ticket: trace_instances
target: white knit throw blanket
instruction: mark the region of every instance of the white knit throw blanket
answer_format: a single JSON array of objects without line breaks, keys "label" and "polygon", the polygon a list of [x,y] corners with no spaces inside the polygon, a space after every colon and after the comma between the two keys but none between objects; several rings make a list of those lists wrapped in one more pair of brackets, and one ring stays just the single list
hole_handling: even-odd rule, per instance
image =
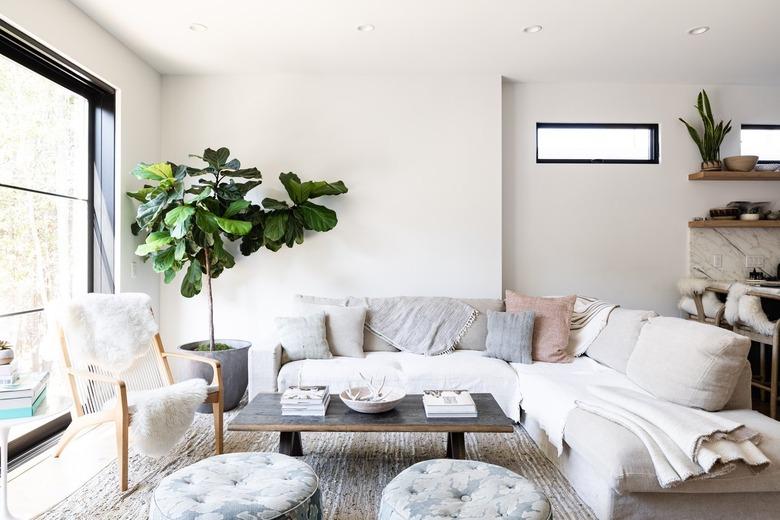
[{"label": "white knit throw blanket", "polygon": [[450,353],[480,313],[471,306],[452,298],[418,297],[391,297],[387,298],[349,298],[348,306],[361,305],[367,307],[366,326],[369,330],[400,350],[429,356]]},{"label": "white knit throw blanket", "polygon": [[691,479],[713,478],[733,471],[739,462],[756,471],[762,471],[771,462],[757,446],[760,440],[760,435],[740,424],[713,413],[668,402],[624,388],[600,386],[589,386],[589,396],[576,403],[578,407],[621,425],[633,432],[645,445],[652,460],[660,487],[669,488]]},{"label": "white knit throw blanket", "polygon": [[55,305],[53,309],[64,330],[69,349],[79,354],[77,362],[97,365],[113,372],[121,372],[131,367],[138,358],[148,351],[151,342],[158,329],[151,310],[151,301],[149,295],[138,293],[106,294],[91,293],[66,303]]}]

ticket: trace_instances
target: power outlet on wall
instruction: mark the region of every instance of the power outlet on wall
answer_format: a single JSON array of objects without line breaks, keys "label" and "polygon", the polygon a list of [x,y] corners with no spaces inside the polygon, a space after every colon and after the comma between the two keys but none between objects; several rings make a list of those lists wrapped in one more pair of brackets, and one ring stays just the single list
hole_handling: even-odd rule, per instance
[{"label": "power outlet on wall", "polygon": [[751,256],[749,255],[745,257],[745,267],[748,268],[762,267],[764,264],[764,256]]},{"label": "power outlet on wall", "polygon": [[714,254],[712,257],[712,266],[716,268],[722,268],[723,264],[723,259],[721,254]]}]

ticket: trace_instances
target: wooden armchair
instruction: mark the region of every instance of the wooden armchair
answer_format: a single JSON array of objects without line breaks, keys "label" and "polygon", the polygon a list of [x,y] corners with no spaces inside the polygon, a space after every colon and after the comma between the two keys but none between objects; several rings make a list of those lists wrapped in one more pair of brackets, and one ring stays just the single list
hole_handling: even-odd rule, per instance
[{"label": "wooden armchair", "polygon": [[[174,380],[168,359],[179,359],[208,364],[212,367],[214,376],[208,388],[208,394],[205,402],[212,404],[215,430],[215,452],[220,455],[223,450],[223,394],[222,373],[219,361],[197,355],[165,351],[159,334],[155,335],[146,354],[130,369],[118,374],[113,374],[92,364],[79,365],[75,357],[71,355],[63,328],[58,325],[59,340],[73,400],[72,421],[55,449],[54,458],[59,457],[68,443],[84,428],[112,421],[115,425],[120,491],[128,490],[128,435],[132,412],[128,405],[128,392],[147,390],[173,384]],[[110,400],[114,402],[106,407]]]}]

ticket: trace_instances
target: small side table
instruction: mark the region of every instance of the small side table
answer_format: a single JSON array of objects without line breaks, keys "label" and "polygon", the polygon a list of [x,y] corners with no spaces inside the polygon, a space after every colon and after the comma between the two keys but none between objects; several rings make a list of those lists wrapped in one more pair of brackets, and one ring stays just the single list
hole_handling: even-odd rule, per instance
[{"label": "small side table", "polygon": [[67,412],[73,404],[69,398],[47,395],[43,402],[36,411],[34,416],[11,419],[0,419],[0,470],[2,474],[1,480],[2,488],[0,492],[0,520],[19,520],[11,514],[8,508],[8,439],[11,428],[26,423],[40,420]]}]

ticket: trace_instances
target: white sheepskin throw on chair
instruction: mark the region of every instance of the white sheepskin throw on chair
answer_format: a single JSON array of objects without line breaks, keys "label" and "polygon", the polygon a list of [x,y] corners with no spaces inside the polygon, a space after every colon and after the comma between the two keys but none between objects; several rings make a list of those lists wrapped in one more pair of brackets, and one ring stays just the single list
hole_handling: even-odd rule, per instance
[{"label": "white sheepskin throw on chair", "polygon": [[130,368],[137,359],[148,351],[151,341],[158,330],[151,308],[151,300],[148,295],[139,293],[105,294],[92,293],[60,305],[56,308],[57,316],[64,330],[68,343],[68,347],[79,354],[79,360],[96,365],[114,372],[120,372]]},{"label": "white sheepskin throw on chair", "polygon": [[734,283],[729,288],[724,315],[728,323],[732,325],[740,322],[746,325],[760,333],[769,336],[773,335],[776,322],[771,322],[763,310],[761,303],[760,297],[746,294],[752,289],[748,286],[740,283]]},{"label": "white sheepskin throw on chair", "polygon": [[128,404],[132,414],[130,423],[131,439],[133,446],[143,454],[154,457],[158,457],[167,454],[182,437],[193,422],[196,409],[207,397],[207,383],[202,379],[191,379],[168,386],[146,391],[133,392],[128,395]]}]

